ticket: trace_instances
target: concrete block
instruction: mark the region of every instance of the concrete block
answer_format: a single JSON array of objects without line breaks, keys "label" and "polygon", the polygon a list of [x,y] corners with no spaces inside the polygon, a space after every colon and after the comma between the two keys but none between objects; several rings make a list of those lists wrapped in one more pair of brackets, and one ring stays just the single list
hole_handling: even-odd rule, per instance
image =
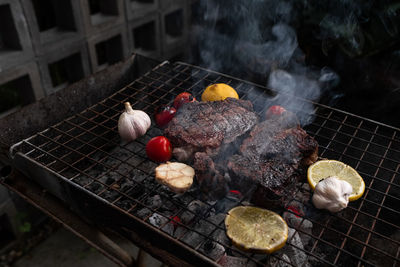
[{"label": "concrete block", "polygon": [[161,41],[162,55],[174,49],[181,47],[188,42],[188,31],[189,25],[188,12],[188,8],[186,4],[182,6],[174,7],[161,11],[160,15],[161,25]]},{"label": "concrete block", "polygon": [[46,95],[50,94],[60,89],[89,75],[90,73],[89,57],[86,42],[82,41],[71,43],[67,46],[61,43],[54,47],[45,55],[39,59],[39,68],[41,75],[43,85]]},{"label": "concrete block", "polygon": [[51,47],[58,43],[68,41],[75,42],[84,38],[84,30],[79,2],[72,0],[57,0],[57,4],[53,4],[52,6],[48,6],[49,3],[53,3],[53,1],[42,1],[20,0],[22,5],[29,28],[35,53],[39,56],[46,54]]},{"label": "concrete block", "polygon": [[[15,66],[6,70],[0,71],[0,85],[3,89],[3,93],[2,97],[5,97],[16,94],[11,92],[16,92],[18,100],[13,98],[12,97],[13,101],[6,101],[11,105],[7,109],[7,111],[3,111],[0,116],[3,116],[12,111],[13,111],[21,106],[34,102],[40,99],[45,96],[41,83],[38,67],[35,62],[32,62],[18,66]],[[6,91],[10,92],[7,94],[4,92]]]},{"label": "concrete block", "polygon": [[129,22],[128,26],[129,48],[129,52],[132,53],[134,52],[151,58],[158,59],[161,55],[161,41],[160,22],[158,13],[153,13],[144,17]]},{"label": "concrete block", "polygon": [[83,20],[86,33],[87,36],[95,35],[108,29],[116,27],[125,23],[124,0],[99,0],[95,1],[83,0],[79,1],[83,16]]},{"label": "concrete block", "polygon": [[153,13],[157,11],[159,7],[159,2],[163,2],[165,0],[125,0],[125,3],[126,15],[129,21],[138,19],[143,17],[147,17],[150,13]]},{"label": "concrete block", "polygon": [[99,33],[98,35],[92,36],[88,38],[88,46],[91,65],[93,73],[105,68],[110,65],[122,60],[128,57],[128,44],[126,31],[126,27],[121,26]]},{"label": "concrete block", "polygon": [[21,64],[30,60],[33,58],[33,50],[27,24],[25,18],[20,14],[23,14],[19,1],[11,0],[0,0],[0,72],[4,69]]}]

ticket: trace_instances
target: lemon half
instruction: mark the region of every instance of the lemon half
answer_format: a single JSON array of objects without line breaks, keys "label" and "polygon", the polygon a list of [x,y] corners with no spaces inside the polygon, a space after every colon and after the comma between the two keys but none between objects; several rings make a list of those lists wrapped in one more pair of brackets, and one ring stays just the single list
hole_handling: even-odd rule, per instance
[{"label": "lemon half", "polygon": [[353,201],[359,199],[363,194],[365,190],[365,184],[362,178],[357,171],[350,166],[342,162],[334,160],[320,160],[311,165],[308,169],[307,174],[308,183],[314,191],[315,187],[320,180],[333,176],[335,176],[342,180],[346,181],[352,186],[353,190],[352,194],[349,197],[349,201]]},{"label": "lemon half", "polygon": [[225,220],[225,224],[227,232],[227,236],[232,240],[233,244],[241,249],[258,253],[272,253],[278,250],[284,246],[287,240],[288,234],[288,226],[281,216],[272,211],[260,208],[248,206],[239,206],[230,210]]},{"label": "lemon half", "polygon": [[239,97],[236,91],[230,86],[226,84],[222,83],[217,83],[219,84],[213,84],[208,86],[204,91],[201,97],[202,102],[203,101],[218,101],[226,99],[228,97],[234,98],[238,99]]}]

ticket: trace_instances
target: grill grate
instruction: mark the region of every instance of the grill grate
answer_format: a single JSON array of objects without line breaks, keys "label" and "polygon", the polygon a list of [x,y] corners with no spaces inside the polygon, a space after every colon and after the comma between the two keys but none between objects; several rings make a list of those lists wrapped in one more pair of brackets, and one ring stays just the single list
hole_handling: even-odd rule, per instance
[{"label": "grill grate", "polygon": [[[243,252],[235,248],[225,236],[224,218],[227,211],[234,206],[246,204],[247,196],[233,191],[223,199],[216,202],[199,200],[197,189],[193,188],[184,194],[176,195],[154,181],[154,169],[157,165],[146,158],[145,145],[150,138],[162,134],[162,130],[153,125],[146,135],[130,143],[121,143],[117,131],[117,121],[125,101],[129,101],[135,109],[142,109],[151,115],[158,105],[171,103],[175,96],[183,91],[191,92],[199,99],[201,91],[210,83],[223,82],[229,84],[237,90],[241,98],[252,100],[257,112],[262,113],[265,107],[278,103],[285,103],[290,97],[283,95],[276,96],[273,92],[248,82],[183,63],[163,63],[134,82],[101,102],[13,146],[12,151],[14,155],[18,152],[60,178],[68,180],[109,203],[120,212],[136,217],[146,224],[151,224],[156,230],[165,232],[177,242],[181,242],[216,262],[224,252],[229,256],[224,258],[248,264],[272,264],[285,263],[291,265],[354,265],[363,266],[374,265],[395,266],[400,264],[400,227],[398,223],[400,216],[400,136],[400,130],[332,108],[302,100],[302,105],[294,110],[301,118],[309,116],[307,107],[313,106],[312,120],[301,122],[309,124],[304,129],[318,140],[320,157],[340,160],[354,167],[364,179],[367,187],[362,198],[350,204],[344,211],[334,214],[316,210],[309,201],[310,191],[307,182],[298,184],[296,197],[282,212],[292,232],[284,249],[269,256]],[[292,207],[300,207],[301,213]]]}]

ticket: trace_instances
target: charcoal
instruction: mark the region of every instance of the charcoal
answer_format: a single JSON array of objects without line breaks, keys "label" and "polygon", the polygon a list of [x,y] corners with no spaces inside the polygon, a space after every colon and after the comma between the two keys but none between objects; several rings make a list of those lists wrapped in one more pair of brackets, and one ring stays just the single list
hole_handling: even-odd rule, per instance
[{"label": "charcoal", "polygon": [[293,265],[289,263],[291,262],[289,257],[285,254],[279,253],[280,258],[276,257],[270,257],[267,264],[266,264],[267,266],[280,267],[292,267]]},{"label": "charcoal", "polygon": [[125,179],[121,180],[120,187],[120,191],[124,193],[125,193],[134,187],[135,184],[134,183],[132,180],[124,178]]},{"label": "charcoal", "polygon": [[223,257],[222,256],[218,262],[221,266],[232,267],[242,267],[240,266],[247,267],[254,267],[257,265],[253,262],[249,262],[247,258],[238,257],[234,257],[225,255]]},{"label": "charcoal", "polygon": [[296,266],[306,266],[304,267],[310,266],[307,255],[304,250],[304,246],[300,237],[296,230],[289,228],[288,243],[294,246],[287,246],[285,250],[287,255],[288,255],[291,260],[291,263]]},{"label": "charcoal", "polygon": [[173,236],[175,228],[172,222],[169,222],[161,228],[162,231],[172,236]]},{"label": "charcoal", "polygon": [[225,250],[224,246],[221,245],[216,242],[210,241],[212,240],[208,240],[201,246],[200,251],[203,253],[207,256],[215,261],[218,261],[221,257],[225,255]]},{"label": "charcoal", "polygon": [[218,225],[225,220],[226,214],[224,213],[217,213],[219,214],[214,214],[207,218],[207,222],[208,221],[216,225]]},{"label": "charcoal", "polygon": [[199,200],[194,200],[188,205],[186,210],[180,215],[180,219],[181,219],[183,223],[188,224],[195,220],[195,218],[197,218],[201,217],[207,212],[208,208],[208,206],[206,204]]},{"label": "charcoal", "polygon": [[142,219],[143,219],[151,215],[152,213],[153,212],[149,209],[147,208],[143,208],[141,209],[136,212],[136,216],[137,216]]},{"label": "charcoal", "polygon": [[222,229],[220,225],[220,228],[216,229],[211,235],[212,239],[216,241],[221,244],[226,245],[224,246],[229,246],[231,245],[231,241],[230,240],[227,236],[224,228],[224,225]]},{"label": "charcoal", "polygon": [[152,209],[156,209],[160,208],[163,204],[162,200],[160,196],[161,195],[155,195],[151,197],[149,197],[146,199],[145,204],[148,208]]},{"label": "charcoal", "polygon": [[168,218],[165,217],[157,213],[153,213],[153,214],[149,219],[150,224],[152,224],[154,226],[158,227],[158,228],[162,226],[168,222]]},{"label": "charcoal", "polygon": [[116,203],[116,205],[125,210],[129,210],[132,206],[132,201],[128,199],[124,199],[126,200],[121,200]]},{"label": "charcoal", "polygon": [[204,220],[201,220],[192,227],[197,231],[188,231],[185,235],[181,240],[187,244],[193,247],[196,247],[202,243],[206,237],[207,236],[213,231],[215,227],[211,224]]},{"label": "charcoal", "polygon": [[112,202],[116,200],[120,195],[119,192],[112,190],[110,191],[105,191],[102,195],[103,198],[110,202]]}]

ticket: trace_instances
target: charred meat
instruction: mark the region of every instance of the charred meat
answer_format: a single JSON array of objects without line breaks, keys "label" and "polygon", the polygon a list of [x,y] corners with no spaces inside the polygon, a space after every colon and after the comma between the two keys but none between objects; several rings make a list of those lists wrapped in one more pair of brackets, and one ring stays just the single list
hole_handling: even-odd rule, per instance
[{"label": "charred meat", "polygon": [[210,156],[214,156],[218,154],[221,148],[226,148],[228,144],[232,143],[252,129],[258,121],[257,115],[254,113],[252,105],[250,101],[228,98],[226,100],[213,102],[199,102],[187,103],[182,106],[177,114],[168,125],[164,132],[165,136],[172,142],[174,149],[173,153],[176,158],[181,161],[192,162],[195,152],[204,152]]},{"label": "charred meat", "polygon": [[316,161],[318,152],[318,143],[310,136],[297,124],[295,115],[289,112],[285,112],[282,116],[261,122],[250,132],[249,137],[244,140],[240,148],[240,152],[229,159],[228,166],[229,172],[232,179],[231,186],[234,187],[243,188],[252,186],[257,187],[253,196],[253,202],[259,205],[268,207],[285,204],[286,200],[293,196],[294,192],[294,186],[305,167]]},{"label": "charred meat", "polygon": [[223,101],[209,102],[196,102],[184,104],[163,133],[169,138],[174,147],[174,156],[179,160],[191,163],[196,172],[196,179],[204,195],[213,198],[218,198],[222,196],[230,189],[237,189],[244,193],[244,189],[254,190],[252,201],[261,206],[282,206],[294,193],[295,185],[305,167],[317,160],[318,143],[301,128],[296,116],[287,110],[278,116],[274,116],[258,124],[258,116],[254,112],[251,102],[229,98]]}]

